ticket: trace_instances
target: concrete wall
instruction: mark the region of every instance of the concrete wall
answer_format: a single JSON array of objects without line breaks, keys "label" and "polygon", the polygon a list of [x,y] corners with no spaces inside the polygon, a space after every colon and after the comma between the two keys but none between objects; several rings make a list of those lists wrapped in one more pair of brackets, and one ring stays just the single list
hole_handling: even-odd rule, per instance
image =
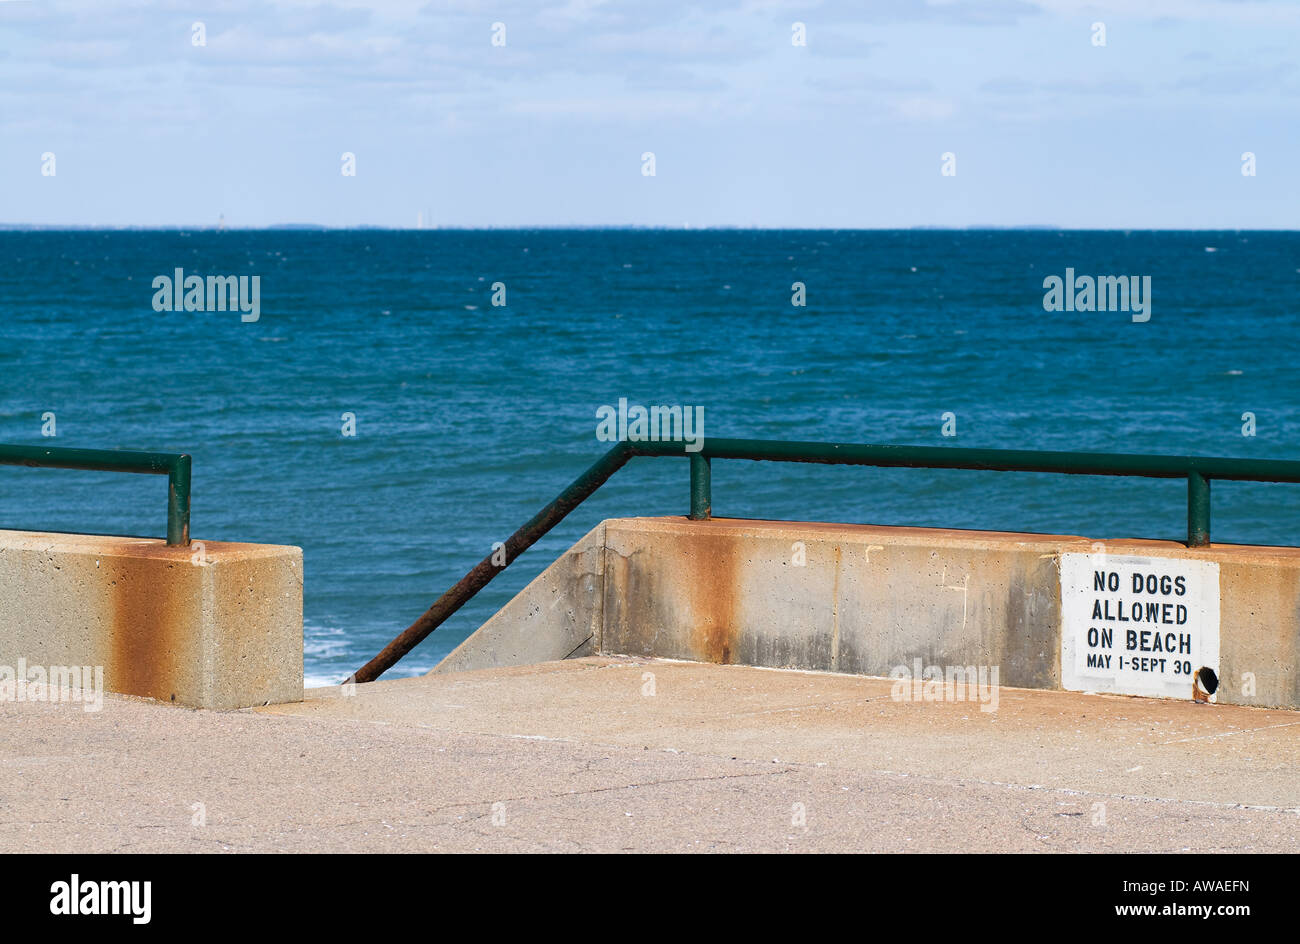
[{"label": "concrete wall", "polygon": [[29,666],[103,666],[107,691],[150,697],[187,706],[226,709],[303,699],[302,599],[302,551],[297,547],[204,542],[204,564],[194,563],[198,548],[168,548],[162,540],[0,530],[0,666],[15,667],[21,658]]},{"label": "concrete wall", "polygon": [[[590,533],[434,670],[468,669],[560,658],[566,646],[578,654],[597,652],[886,676],[899,664],[999,666],[1002,686],[1060,689],[1061,618],[1060,554],[1096,552],[1103,544],[1083,537],[720,519],[702,522],[664,518],[611,520]],[[1216,561],[1220,567],[1221,635],[1219,702],[1300,708],[1300,549],[1228,546],[1191,550],[1176,542],[1121,540],[1104,542],[1107,555]],[[1254,677],[1254,695],[1242,694],[1243,673]],[[591,597],[598,585],[603,598],[598,606]]]},{"label": "concrete wall", "polygon": [[[688,522],[669,519],[608,522],[604,651],[705,661],[819,670],[881,676],[919,656],[929,665],[999,664],[1003,685],[1055,688],[1060,675],[1053,656],[1059,647],[1059,594],[1048,541],[1029,536],[732,521]],[[795,542],[803,543],[804,566],[797,566]]]}]

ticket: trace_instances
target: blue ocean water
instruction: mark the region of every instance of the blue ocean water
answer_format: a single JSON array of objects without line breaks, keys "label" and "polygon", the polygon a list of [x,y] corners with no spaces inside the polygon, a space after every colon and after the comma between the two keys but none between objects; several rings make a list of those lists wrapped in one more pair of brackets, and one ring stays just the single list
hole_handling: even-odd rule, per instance
[{"label": "blue ocean water", "polygon": [[[337,681],[360,665],[608,448],[595,438],[597,407],[629,402],[704,406],[706,436],[1299,458],[1300,234],[1268,232],[850,231],[339,231],[0,232],[0,442],[185,451],[194,455],[193,537],[293,544],[305,549],[306,670],[314,682]],[[1186,533],[1183,482],[958,471],[889,470],[737,462],[714,463],[715,515],[1173,538]],[[162,535],[165,485],[155,477],[0,467],[0,527]],[[637,459],[394,670],[395,675],[427,670],[580,535],[606,516],[684,514],[688,499],[685,462]],[[1213,536],[1219,542],[1299,544],[1297,486],[1215,483]],[[1072,267],[1080,275],[1151,275],[1152,319],[1139,325],[1126,313],[1044,312],[1042,279]],[[238,313],[154,312],[152,280],[179,267],[188,274],[260,276],[261,320],[243,324]],[[792,282],[806,283],[807,307],[791,306]],[[507,307],[491,307],[492,283],[506,283]],[[942,413],[956,414],[957,437],[941,436]],[[1255,413],[1258,435],[1242,436],[1243,412]],[[55,413],[56,438],[41,437],[44,413]],[[356,414],[356,437],[342,436],[343,413]]]}]

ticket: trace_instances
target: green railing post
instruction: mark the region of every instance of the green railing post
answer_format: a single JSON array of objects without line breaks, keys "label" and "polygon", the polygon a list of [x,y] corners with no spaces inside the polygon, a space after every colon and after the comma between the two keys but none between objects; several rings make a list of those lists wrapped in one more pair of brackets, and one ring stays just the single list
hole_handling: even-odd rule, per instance
[{"label": "green railing post", "polygon": [[9,444],[0,443],[0,466],[20,466],[32,468],[53,468],[163,475],[168,476],[167,535],[167,546],[188,546],[190,542],[191,476],[192,459],[189,454],[181,454]]},{"label": "green railing post", "polygon": [[1192,470],[1187,475],[1188,497],[1188,547],[1201,547],[1210,545],[1210,518],[1211,514],[1210,493],[1210,480],[1200,472]]},{"label": "green railing post", "polygon": [[695,520],[708,520],[711,516],[711,466],[709,457],[697,452],[690,454],[690,511],[689,518]]},{"label": "green railing post", "polygon": [[192,459],[190,455],[182,454],[176,458],[168,474],[168,509],[167,542],[168,546],[188,546],[190,542],[191,474]]}]

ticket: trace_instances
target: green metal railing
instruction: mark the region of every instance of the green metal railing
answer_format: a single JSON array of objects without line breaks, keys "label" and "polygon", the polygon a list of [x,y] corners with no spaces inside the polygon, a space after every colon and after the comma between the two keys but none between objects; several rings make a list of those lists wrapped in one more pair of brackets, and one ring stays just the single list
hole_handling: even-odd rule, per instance
[{"label": "green metal railing", "polygon": [[1187,483],[1187,545],[1195,548],[1210,543],[1210,481],[1217,479],[1243,481],[1300,483],[1300,461],[1034,451],[947,447],[771,441],[739,439],[707,439],[698,452],[687,452],[682,442],[621,442],[612,448],[504,543],[504,563],[493,563],[499,552],[488,555],[429,608],[426,612],[348,680],[367,683],[380,676],[459,609],[502,570],[563,519],[634,456],[687,456],[690,463],[690,518],[699,520],[711,517],[711,461],[718,458],[848,465],[1011,471],[1185,479]]},{"label": "green metal railing", "polygon": [[7,465],[168,475],[167,542],[168,546],[188,546],[190,542],[191,468],[191,455],[127,451],[32,446],[0,444],[0,465]]}]

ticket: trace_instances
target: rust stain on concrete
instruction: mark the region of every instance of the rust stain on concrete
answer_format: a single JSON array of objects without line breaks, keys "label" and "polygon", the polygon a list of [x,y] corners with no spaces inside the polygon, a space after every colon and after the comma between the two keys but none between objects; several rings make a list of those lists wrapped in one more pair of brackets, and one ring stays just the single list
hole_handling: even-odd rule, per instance
[{"label": "rust stain on concrete", "polygon": [[185,655],[191,658],[200,641],[189,637],[197,626],[195,607],[199,600],[197,581],[188,579],[182,569],[199,568],[191,562],[189,549],[181,548],[168,552],[175,560],[167,565],[164,578],[159,580],[158,547],[151,547],[139,556],[122,556],[113,560],[114,574],[109,587],[112,610],[109,664],[105,668],[107,688],[112,691],[174,702],[186,680],[179,678],[179,667]]},{"label": "rust stain on concrete", "polygon": [[737,638],[741,629],[736,616],[739,593],[739,556],[747,542],[733,535],[704,533],[686,537],[683,556],[684,574],[693,624],[688,644],[694,657],[702,661],[729,665],[737,659]]}]

